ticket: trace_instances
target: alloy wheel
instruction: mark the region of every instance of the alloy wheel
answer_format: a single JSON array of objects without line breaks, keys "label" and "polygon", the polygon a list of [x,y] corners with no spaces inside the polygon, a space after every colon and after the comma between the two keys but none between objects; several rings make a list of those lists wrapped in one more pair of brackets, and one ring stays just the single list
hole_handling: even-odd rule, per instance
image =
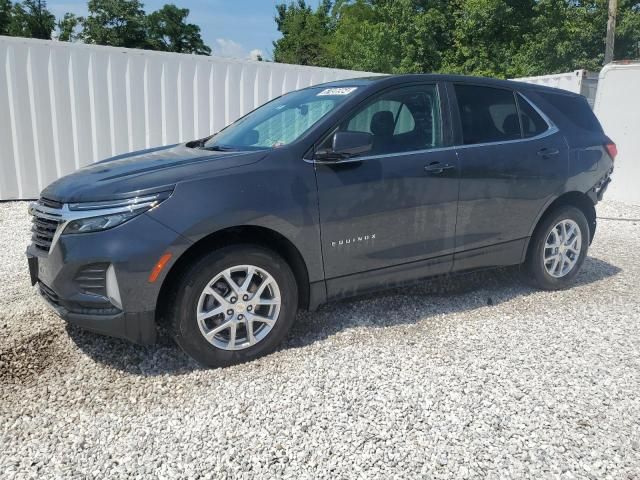
[{"label": "alloy wheel", "polygon": [[253,265],[239,265],[224,270],[211,279],[201,293],[197,307],[197,320],[201,333],[210,344],[224,350],[240,350],[248,348],[258,343],[266,337],[273,328],[278,318],[282,303],[280,289],[274,278],[265,270]]},{"label": "alloy wheel", "polygon": [[544,265],[548,274],[555,278],[561,278],[570,273],[575,266],[579,259],[582,246],[582,239],[580,227],[576,222],[570,219],[565,219],[558,222],[550,231],[546,239],[543,253],[544,259]]}]

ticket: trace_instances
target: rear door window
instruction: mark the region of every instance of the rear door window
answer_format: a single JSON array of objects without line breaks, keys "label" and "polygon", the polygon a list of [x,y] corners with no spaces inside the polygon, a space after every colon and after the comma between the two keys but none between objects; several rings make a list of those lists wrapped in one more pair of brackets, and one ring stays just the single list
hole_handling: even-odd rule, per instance
[{"label": "rear door window", "polygon": [[467,145],[512,140],[522,138],[515,97],[513,91],[499,88],[459,84],[454,86],[457,99],[463,138],[463,143]]}]

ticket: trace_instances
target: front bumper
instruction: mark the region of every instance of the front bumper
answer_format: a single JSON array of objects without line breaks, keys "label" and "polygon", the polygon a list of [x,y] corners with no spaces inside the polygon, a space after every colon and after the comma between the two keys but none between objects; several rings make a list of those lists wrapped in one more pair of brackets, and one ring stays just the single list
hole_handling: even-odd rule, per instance
[{"label": "front bumper", "polygon": [[123,339],[139,344],[152,344],[156,342],[157,334],[154,311],[131,313],[120,311],[112,314],[106,313],[76,313],[69,310],[52,299],[48,287],[39,282],[38,289],[43,298],[55,311],[60,317],[69,323],[95,333]]},{"label": "front bumper", "polygon": [[[155,309],[161,286],[172,264],[168,263],[158,278],[153,284],[148,281],[149,274],[160,257],[170,251],[174,262],[188,246],[189,242],[178,234],[147,215],[143,214],[113,229],[100,232],[70,235],[62,235],[48,253],[32,244],[27,249],[32,279],[37,282],[39,293],[57,313],[61,317],[68,322],[98,333],[126,339],[136,343],[147,344],[154,343],[156,339]],[[109,298],[101,281],[109,267],[114,268],[121,305]]]}]

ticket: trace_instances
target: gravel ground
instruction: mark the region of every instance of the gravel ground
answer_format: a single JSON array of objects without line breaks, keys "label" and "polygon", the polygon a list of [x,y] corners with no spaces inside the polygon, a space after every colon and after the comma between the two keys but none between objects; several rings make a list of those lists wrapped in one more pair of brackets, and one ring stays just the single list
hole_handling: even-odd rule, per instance
[{"label": "gravel ground", "polygon": [[521,282],[516,270],[495,271],[424,283],[418,287],[331,305],[314,314],[301,314],[286,345],[278,353],[248,364],[220,370],[200,370],[168,340],[154,347],[141,347],[65,327],[29,287],[24,250],[29,240],[29,222],[24,201],[0,204],[0,305],[0,473],[5,478],[119,478],[124,477],[251,478],[256,477],[325,478],[585,478],[640,479],[640,257],[640,208],[610,202],[599,206],[600,228],[575,288],[553,293],[532,290]]}]

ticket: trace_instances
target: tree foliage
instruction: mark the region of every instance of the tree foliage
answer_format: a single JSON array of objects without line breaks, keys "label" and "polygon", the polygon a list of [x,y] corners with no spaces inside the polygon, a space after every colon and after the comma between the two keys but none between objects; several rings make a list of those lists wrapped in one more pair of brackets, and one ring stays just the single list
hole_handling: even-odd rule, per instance
[{"label": "tree foliage", "polygon": [[8,35],[12,17],[12,3],[8,0],[0,0],[0,35]]},{"label": "tree foliage", "polygon": [[50,39],[57,26],[56,38],[61,41],[74,41],[119,47],[152,49],[173,52],[209,55],[212,51],[203,41],[199,26],[187,22],[190,10],[176,7],[173,3],[165,5],[160,9],[148,15],[144,11],[142,3],[138,0],[88,0],[88,17],[81,17],[68,12],[56,22],[55,17],[47,9],[46,0],[25,0],[21,3],[12,4],[11,0],[0,0],[0,35],[6,35]]},{"label": "tree foliage", "polygon": [[[443,72],[510,77],[546,74],[583,68],[597,70],[602,66],[606,31],[608,0],[338,0],[334,3],[324,1],[315,11],[303,1],[278,5],[276,23],[283,37],[274,43],[274,59],[281,62],[345,68],[387,73]],[[616,58],[638,58],[640,41],[640,0],[619,0]]]},{"label": "tree foliage", "polygon": [[55,17],[47,8],[46,0],[25,0],[21,3],[17,3],[12,6],[11,13],[11,17],[8,28],[8,33],[13,36],[19,36],[43,39],[51,39],[51,35],[55,27]]},{"label": "tree foliage", "polygon": [[331,19],[329,15],[331,8],[331,1],[323,0],[319,7],[314,11],[304,0],[300,0],[296,3],[276,5],[277,15],[275,19],[279,31],[283,33],[283,38],[274,43],[274,61],[285,63],[294,63],[302,65],[315,65],[324,64],[328,61],[327,50],[328,40],[332,32]]},{"label": "tree foliage", "polygon": [[150,14],[147,20],[148,24],[149,40],[153,48],[158,50],[181,53],[191,53],[205,55],[211,55],[211,50],[203,41],[200,34],[200,27],[194,24],[190,24],[186,21],[189,14],[189,10],[179,8],[174,5],[170,4],[157,11]]},{"label": "tree foliage", "polygon": [[447,15],[449,2],[440,0],[379,0],[373,1],[357,0],[353,2],[341,1],[336,3],[333,10],[335,21],[335,33],[329,44],[335,66],[393,73],[403,73],[435,69],[442,63],[442,54],[449,40],[450,20]]},{"label": "tree foliage", "polygon": [[132,48],[148,48],[149,44],[146,29],[146,16],[141,3],[137,0],[89,0],[88,5],[89,14],[83,23],[82,39],[87,43]]},{"label": "tree foliage", "polygon": [[74,41],[80,38],[79,30],[84,19],[71,13],[66,13],[62,19],[57,23],[58,31],[58,41],[69,42]]}]

